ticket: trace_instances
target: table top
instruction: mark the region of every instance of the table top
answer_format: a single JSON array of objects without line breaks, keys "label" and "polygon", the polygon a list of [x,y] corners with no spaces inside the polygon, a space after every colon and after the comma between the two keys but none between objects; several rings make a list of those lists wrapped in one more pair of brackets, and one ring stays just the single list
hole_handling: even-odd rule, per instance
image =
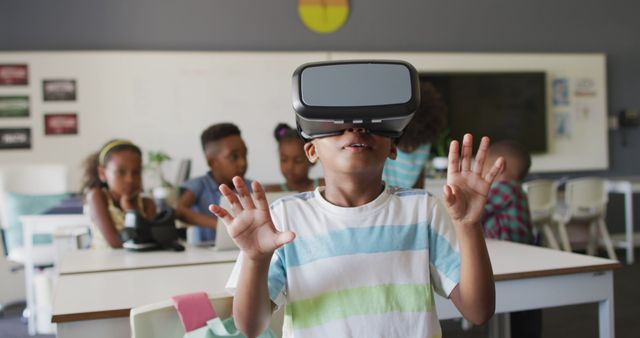
[{"label": "table top", "polygon": [[186,245],[183,252],[165,251],[133,252],[122,249],[114,250],[88,250],[72,251],[67,253],[62,256],[58,269],[59,275],[76,274],[80,274],[115,271],[160,268],[180,266],[210,264],[214,263],[235,262],[239,253],[239,250],[227,251],[216,251],[212,248],[208,247],[198,247]]},{"label": "table top", "polygon": [[86,222],[90,221],[89,217],[83,214],[39,214],[37,215],[26,215],[20,217],[21,222],[27,222],[31,223],[38,222],[75,222],[79,221]]},{"label": "table top", "polygon": [[498,281],[568,274],[586,272],[595,272],[616,269],[622,266],[620,262],[614,260],[539,247],[511,242],[494,240],[487,240],[487,247],[492,264],[494,275],[494,279]]},{"label": "table top", "polygon": [[[168,299],[174,295],[197,291],[205,291],[214,295],[225,295],[224,285],[232,269],[235,258],[229,260],[221,259],[214,263],[212,257],[221,257],[217,254],[231,255],[238,252],[219,253],[196,247],[201,250],[186,250],[182,258],[184,263],[191,257],[195,260],[208,257],[212,262],[180,266],[161,264],[162,259],[176,263],[181,255],[172,256],[172,252],[156,252],[149,256],[123,251],[113,251],[111,258],[103,260],[111,266],[133,264],[134,261],[144,261],[145,268],[103,270],[103,272],[70,273],[62,274],[57,281],[53,307],[53,321],[57,323],[91,319],[127,317],[131,308]],[[502,241],[488,240],[487,245],[492,263],[496,282],[528,278],[612,270],[621,266],[619,262],[613,260]],[[93,262],[99,262],[109,255],[93,254]],[[129,262],[125,257],[133,257]],[[85,263],[85,268],[93,263]]]},{"label": "table top", "polygon": [[203,291],[213,295],[228,296],[223,289],[233,268],[234,262],[194,265],[132,270],[125,270],[95,273],[60,275],[56,281],[53,305],[52,322],[57,323],[111,318],[128,317],[132,308],[169,299],[173,296],[188,293]]}]

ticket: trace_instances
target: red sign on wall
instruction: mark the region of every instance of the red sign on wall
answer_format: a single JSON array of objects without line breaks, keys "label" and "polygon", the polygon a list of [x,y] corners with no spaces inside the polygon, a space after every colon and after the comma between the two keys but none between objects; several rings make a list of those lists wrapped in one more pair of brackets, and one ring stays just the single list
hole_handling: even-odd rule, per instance
[{"label": "red sign on wall", "polygon": [[45,135],[74,135],[78,134],[78,119],[76,113],[57,113],[55,114],[45,114],[44,118],[45,126]]},{"label": "red sign on wall", "polygon": [[0,85],[28,85],[28,66],[25,64],[0,64]]}]

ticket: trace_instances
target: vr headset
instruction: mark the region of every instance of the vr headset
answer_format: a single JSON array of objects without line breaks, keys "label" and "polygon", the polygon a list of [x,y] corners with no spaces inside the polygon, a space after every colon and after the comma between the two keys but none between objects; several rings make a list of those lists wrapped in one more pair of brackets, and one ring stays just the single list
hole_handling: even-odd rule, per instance
[{"label": "vr headset", "polygon": [[185,247],[178,243],[179,236],[175,224],[175,217],[172,209],[164,209],[153,220],[149,220],[143,217],[136,211],[128,211],[125,215],[125,227],[120,233],[120,237],[123,242],[123,248],[134,251],[146,251],[168,249],[176,251],[183,251]]},{"label": "vr headset", "polygon": [[293,106],[296,113],[296,123],[300,135],[307,140],[322,137],[338,135],[351,128],[363,128],[373,133],[394,138],[400,137],[405,127],[411,120],[420,103],[420,95],[418,73],[411,64],[401,61],[365,61],[335,61],[304,64],[296,69],[293,75]]}]

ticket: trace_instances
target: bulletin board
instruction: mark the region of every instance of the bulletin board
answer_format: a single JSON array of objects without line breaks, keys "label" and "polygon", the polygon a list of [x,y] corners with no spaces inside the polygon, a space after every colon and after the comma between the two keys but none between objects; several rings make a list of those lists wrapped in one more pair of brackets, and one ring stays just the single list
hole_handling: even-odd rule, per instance
[{"label": "bulletin board", "polygon": [[[249,150],[249,169],[246,176],[266,182],[281,182],[276,142],[272,135],[274,127],[281,121],[294,125],[294,116],[291,104],[291,76],[296,67],[306,62],[336,59],[402,59],[410,62],[420,71],[475,71],[542,70],[548,73],[549,94],[558,78],[566,80],[569,102],[561,106],[555,105],[549,95],[549,152],[534,157],[532,172],[548,172],[607,169],[608,164],[605,56],[598,54],[477,54],[455,53],[387,53],[291,52],[196,52],[66,51],[62,52],[0,52],[0,64],[28,65],[28,83],[17,85],[0,85],[0,97],[28,97],[29,113],[25,116],[0,118],[0,129],[30,129],[30,148],[0,150],[0,163],[68,163],[75,189],[80,186],[83,160],[107,141],[114,138],[127,138],[140,145],[144,152],[162,150],[175,159],[166,168],[167,176],[173,177],[179,160],[185,158],[192,159],[192,176],[206,173],[207,169],[200,146],[200,133],[212,123],[233,122],[239,126]],[[558,116],[567,120],[568,130],[556,131]],[[49,93],[43,88],[46,80],[49,85],[55,91]],[[322,175],[317,165],[311,176]],[[52,119],[55,129],[45,123]],[[74,100],[63,100],[72,94]],[[73,84],[74,91],[65,92]]]}]

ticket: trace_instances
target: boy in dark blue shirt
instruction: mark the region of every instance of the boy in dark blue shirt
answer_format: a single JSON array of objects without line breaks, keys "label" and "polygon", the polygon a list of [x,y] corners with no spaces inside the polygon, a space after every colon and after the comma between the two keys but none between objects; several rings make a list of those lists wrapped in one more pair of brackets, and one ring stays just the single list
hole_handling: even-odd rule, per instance
[{"label": "boy in dark blue shirt", "polygon": [[[204,175],[187,181],[181,187],[182,193],[178,203],[182,207],[190,208],[199,213],[215,219],[208,210],[209,204],[219,204],[221,195],[218,187],[222,184],[232,185],[232,177],[237,176],[244,177],[247,169],[247,149],[238,127],[231,123],[219,123],[211,126],[204,130],[201,136],[201,143],[210,171]],[[195,235],[190,244],[199,244],[212,243],[215,238],[215,230],[201,225],[194,230]]]}]

